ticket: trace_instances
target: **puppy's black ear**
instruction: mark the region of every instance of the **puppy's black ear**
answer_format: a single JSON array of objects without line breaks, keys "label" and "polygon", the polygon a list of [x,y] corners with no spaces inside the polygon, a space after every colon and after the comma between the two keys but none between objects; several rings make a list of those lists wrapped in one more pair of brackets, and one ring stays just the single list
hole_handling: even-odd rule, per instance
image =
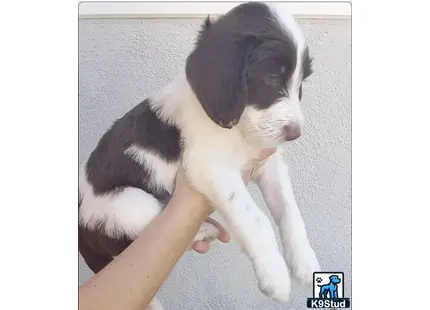
[{"label": "puppy's black ear", "polygon": [[229,29],[217,23],[213,24],[208,17],[204,23],[200,32],[195,48],[187,59],[186,68],[187,79],[197,98],[200,102],[207,115],[218,125],[225,128],[231,128],[236,125],[243,112],[247,99],[248,94],[246,84],[246,68],[247,60],[252,49],[252,44],[250,40],[234,33],[234,29]]}]

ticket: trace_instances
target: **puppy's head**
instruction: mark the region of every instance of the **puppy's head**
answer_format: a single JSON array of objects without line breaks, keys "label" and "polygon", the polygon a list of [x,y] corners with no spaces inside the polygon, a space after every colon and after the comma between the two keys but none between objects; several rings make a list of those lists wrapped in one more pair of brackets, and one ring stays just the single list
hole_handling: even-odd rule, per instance
[{"label": "puppy's head", "polygon": [[187,60],[186,67],[187,80],[206,113],[217,124],[225,128],[231,128],[237,125],[245,137],[265,147],[275,146],[285,141],[292,141],[300,136],[303,119],[300,103],[302,95],[302,82],[312,73],[311,60],[305,40],[297,24],[282,4],[265,4],[253,2],[239,5],[213,23],[207,18],[200,32],[194,49]]}]

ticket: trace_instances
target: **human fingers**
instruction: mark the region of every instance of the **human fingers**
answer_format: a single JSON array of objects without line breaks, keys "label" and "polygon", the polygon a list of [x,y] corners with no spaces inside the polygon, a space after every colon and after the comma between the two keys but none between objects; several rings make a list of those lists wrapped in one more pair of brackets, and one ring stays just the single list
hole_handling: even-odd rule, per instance
[{"label": "human fingers", "polygon": [[192,247],[195,251],[201,254],[205,254],[209,251],[210,247],[210,242],[202,241],[198,241],[194,243]]},{"label": "human fingers", "polygon": [[213,225],[217,228],[219,232],[218,239],[219,240],[224,243],[230,242],[231,238],[229,234],[225,228],[217,221],[209,217],[205,220],[205,221]]}]

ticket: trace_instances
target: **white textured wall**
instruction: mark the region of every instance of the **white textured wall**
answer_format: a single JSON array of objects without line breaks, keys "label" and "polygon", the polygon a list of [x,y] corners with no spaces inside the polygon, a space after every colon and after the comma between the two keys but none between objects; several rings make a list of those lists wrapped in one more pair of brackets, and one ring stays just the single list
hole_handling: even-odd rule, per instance
[{"label": "white textured wall", "polygon": [[[351,279],[351,32],[350,21],[340,20],[327,21],[319,20],[302,20],[300,22],[309,41],[311,53],[315,58],[315,72],[304,87],[303,109],[307,119],[303,135],[288,151],[292,177],[297,199],[309,232],[309,237],[324,271],[345,271],[346,297],[350,297]],[[79,158],[80,162],[88,156],[102,134],[114,120],[152,93],[164,86],[181,67],[191,47],[200,22],[195,20],[80,20],[79,72],[80,124]],[[311,296],[313,289],[294,285],[291,302],[287,305],[281,305],[269,300],[259,292],[250,264],[235,242],[225,245],[216,245],[209,254],[186,253],[174,269],[158,294],[167,308],[173,310],[184,310],[221,309],[225,310],[258,309],[306,309],[306,298]],[[92,275],[80,257],[80,285]],[[258,189],[249,187],[262,209],[268,214]]]}]

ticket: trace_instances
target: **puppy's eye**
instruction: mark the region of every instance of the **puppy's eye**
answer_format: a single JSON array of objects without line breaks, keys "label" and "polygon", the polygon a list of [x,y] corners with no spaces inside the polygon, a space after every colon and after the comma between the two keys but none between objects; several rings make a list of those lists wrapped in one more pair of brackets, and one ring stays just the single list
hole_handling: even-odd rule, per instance
[{"label": "puppy's eye", "polygon": [[299,100],[303,99],[302,98],[302,85],[300,85],[299,90]]}]

